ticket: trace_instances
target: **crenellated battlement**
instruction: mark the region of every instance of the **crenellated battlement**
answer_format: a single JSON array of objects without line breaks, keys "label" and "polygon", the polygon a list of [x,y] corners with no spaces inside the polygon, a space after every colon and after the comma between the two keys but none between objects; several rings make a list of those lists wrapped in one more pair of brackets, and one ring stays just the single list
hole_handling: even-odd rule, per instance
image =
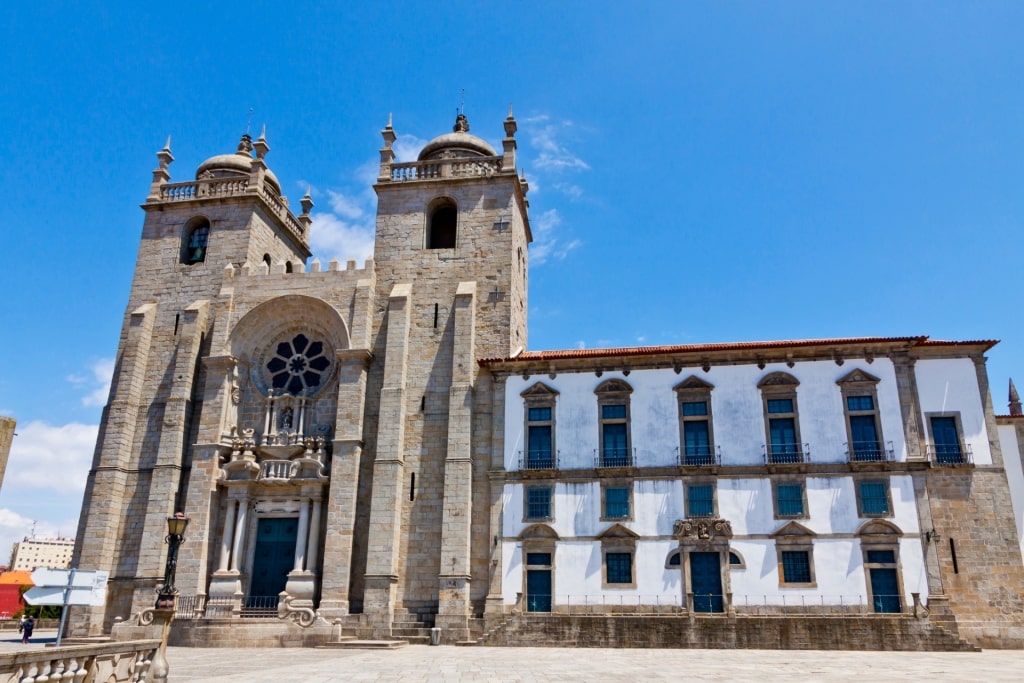
[{"label": "crenellated battlement", "polygon": [[224,270],[224,278],[227,279],[282,275],[289,276],[301,276],[322,273],[336,273],[348,275],[369,276],[374,275],[374,262],[372,258],[367,258],[363,268],[357,268],[357,263],[355,259],[348,259],[343,270],[338,259],[331,259],[326,270],[323,270],[321,261],[315,258],[309,265],[308,270],[294,270],[288,273],[286,263],[280,262],[270,265],[263,263],[256,265],[247,263],[237,267],[233,264],[228,264]]}]

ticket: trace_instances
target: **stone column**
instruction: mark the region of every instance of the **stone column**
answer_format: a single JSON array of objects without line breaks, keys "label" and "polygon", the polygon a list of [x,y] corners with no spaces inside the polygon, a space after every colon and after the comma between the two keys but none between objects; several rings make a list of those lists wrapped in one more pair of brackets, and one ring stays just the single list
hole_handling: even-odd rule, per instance
[{"label": "stone column", "polygon": [[895,372],[908,461],[921,460],[926,459],[921,423],[922,414],[916,380],[915,367],[916,359],[910,357],[906,351],[889,354],[894,366]]},{"label": "stone column", "polygon": [[224,572],[228,571],[234,534],[235,514],[236,508],[236,501],[232,500],[226,501],[225,524],[222,535],[222,539],[218,567],[218,572]]},{"label": "stone column", "polygon": [[983,409],[986,433],[991,455],[992,465],[1000,468],[1004,465],[992,401],[986,366],[987,358],[981,354],[970,356],[975,367],[981,401]]},{"label": "stone column", "polygon": [[384,376],[380,399],[377,449],[374,465],[364,597],[364,614],[375,638],[390,638],[395,604],[395,589],[398,579],[402,505],[401,500],[405,475],[404,459],[406,414],[405,408],[411,299],[411,284],[395,285],[390,295],[386,326],[387,334]]},{"label": "stone column", "polygon": [[367,369],[373,357],[368,349],[351,349],[337,352],[338,364],[338,392],[336,426],[336,437],[333,443],[329,486],[326,505],[327,529],[323,543],[324,552],[319,613],[328,620],[348,614],[352,555],[360,461],[363,443],[362,438]]},{"label": "stone column", "polygon": [[[171,374],[170,392],[165,404],[159,442],[149,481],[148,499],[142,535],[143,539],[163,538],[166,534],[167,518],[180,511],[187,513],[178,500],[184,454],[189,446],[186,442],[191,426],[190,422],[191,404],[201,343],[208,328],[209,302],[199,301],[185,307]],[[143,542],[139,555],[136,576],[150,576],[157,580],[162,577],[167,544]],[[133,611],[148,608],[153,599],[151,586],[140,585],[136,588]],[[208,530],[197,526],[190,530],[194,537],[205,539]],[[144,454],[139,464],[149,459]]]},{"label": "stone column", "polygon": [[[189,542],[182,544],[179,554],[177,569],[177,584],[184,594],[193,593],[200,597],[207,596],[210,565],[219,559],[210,555],[216,552],[218,535],[230,524],[234,533],[234,501],[238,500],[237,495],[228,503],[229,489],[217,484],[221,475],[220,456],[230,452],[229,437],[235,421],[230,422],[237,410],[234,402],[239,399],[233,381],[239,369],[239,362],[233,356],[215,356],[202,358],[205,380],[200,397],[203,407],[196,443],[191,449],[191,464],[184,504],[185,511],[190,520],[188,531]],[[226,594],[233,596],[237,582],[236,576]],[[232,539],[220,537],[230,553]],[[228,567],[217,564],[217,570],[227,571]],[[224,574],[220,571],[215,571],[213,575]],[[225,515],[231,515],[230,523]]]},{"label": "stone column", "polygon": [[[156,304],[146,304],[131,312],[125,325],[124,340],[119,351],[109,402],[104,410],[92,466],[88,479],[77,533],[74,566],[110,571],[112,583],[118,579],[114,562],[119,555],[120,531],[124,520],[129,494],[126,489],[130,464],[135,446],[135,435],[143,403],[141,394],[149,358],[157,309]],[[72,608],[69,631],[74,636],[94,636],[103,635],[106,607],[88,608]],[[162,539],[167,533],[163,532],[157,538]]]},{"label": "stone column", "polygon": [[304,497],[300,499],[298,526],[294,556],[293,571],[298,572],[303,571],[305,563],[306,545],[308,540],[309,512],[309,501]]},{"label": "stone column", "polygon": [[485,608],[485,628],[492,629],[504,616],[503,577],[503,523],[504,519],[503,496],[505,481],[504,454],[504,432],[506,376],[495,372],[492,376],[491,408],[492,418],[491,441],[491,457],[488,480],[489,492],[489,527],[491,539],[490,551],[491,559],[490,579]]},{"label": "stone column", "polygon": [[445,463],[439,583],[439,608],[435,625],[441,629],[444,642],[461,642],[469,639],[470,593],[470,565],[472,486],[471,430],[472,425],[473,381],[475,374],[475,282],[461,282],[455,296],[452,365],[452,382],[449,392],[448,438]]},{"label": "stone column", "polygon": [[229,571],[236,572],[241,572],[241,557],[243,544],[247,529],[248,510],[249,504],[248,498],[246,497],[239,500],[235,530],[235,535],[232,548],[232,553]]},{"label": "stone column", "polygon": [[310,492],[305,486],[300,499],[298,524],[293,569],[288,575],[285,591],[294,599],[292,604],[297,607],[312,607],[315,590],[315,573],[306,567],[307,550],[310,539]]},{"label": "stone column", "polygon": [[322,500],[318,494],[312,501],[312,511],[311,515],[307,546],[306,570],[315,573],[317,570],[317,564],[319,560],[320,527]]}]

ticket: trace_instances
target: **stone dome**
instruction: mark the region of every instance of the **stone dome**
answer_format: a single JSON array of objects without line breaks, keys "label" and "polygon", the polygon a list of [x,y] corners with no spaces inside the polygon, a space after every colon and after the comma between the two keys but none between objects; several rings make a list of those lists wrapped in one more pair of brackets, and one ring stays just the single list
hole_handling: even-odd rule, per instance
[{"label": "stone dome", "polygon": [[419,161],[441,158],[445,154],[457,157],[484,157],[497,156],[495,150],[484,140],[470,134],[468,120],[464,114],[459,114],[453,127],[453,132],[441,135],[428,142],[417,156]]},{"label": "stone dome", "polygon": [[[250,175],[252,168],[252,143],[250,135],[246,134],[241,137],[236,153],[218,155],[211,157],[200,164],[196,171],[196,180],[208,173],[217,178],[243,175],[246,176]],[[276,175],[267,167],[265,175],[265,179],[277,193],[281,193],[280,185]]]}]

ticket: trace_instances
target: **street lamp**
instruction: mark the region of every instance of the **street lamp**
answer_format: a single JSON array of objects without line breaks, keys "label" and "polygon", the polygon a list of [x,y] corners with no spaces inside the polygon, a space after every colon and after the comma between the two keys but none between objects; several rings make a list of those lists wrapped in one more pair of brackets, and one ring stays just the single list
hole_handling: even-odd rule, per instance
[{"label": "street lamp", "polygon": [[174,585],[178,550],[180,545],[184,540],[184,534],[189,522],[188,518],[182,512],[178,512],[167,518],[168,534],[164,540],[169,546],[164,575],[163,583],[157,590],[158,594],[155,607],[159,609],[174,609],[176,596],[178,592]]}]

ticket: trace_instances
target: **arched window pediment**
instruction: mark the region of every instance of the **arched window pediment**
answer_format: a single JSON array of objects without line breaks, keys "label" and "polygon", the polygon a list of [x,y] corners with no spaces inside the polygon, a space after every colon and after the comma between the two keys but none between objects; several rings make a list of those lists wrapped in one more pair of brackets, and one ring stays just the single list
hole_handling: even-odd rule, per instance
[{"label": "arched window pediment", "polygon": [[885,520],[872,520],[862,525],[857,531],[856,535],[862,537],[869,537],[877,539],[890,538],[894,540],[903,536],[903,532],[895,525]]},{"label": "arched window pediment", "polygon": [[529,540],[559,540],[558,534],[548,524],[534,524],[524,529],[517,538],[524,541]]},{"label": "arched window pediment", "polygon": [[678,392],[685,391],[710,391],[714,389],[714,385],[700,378],[695,375],[691,375],[673,387],[674,391]]},{"label": "arched window pediment", "polygon": [[595,390],[595,394],[611,394],[620,393],[631,394],[633,391],[632,387],[625,381],[618,379],[609,379],[601,383]]}]

